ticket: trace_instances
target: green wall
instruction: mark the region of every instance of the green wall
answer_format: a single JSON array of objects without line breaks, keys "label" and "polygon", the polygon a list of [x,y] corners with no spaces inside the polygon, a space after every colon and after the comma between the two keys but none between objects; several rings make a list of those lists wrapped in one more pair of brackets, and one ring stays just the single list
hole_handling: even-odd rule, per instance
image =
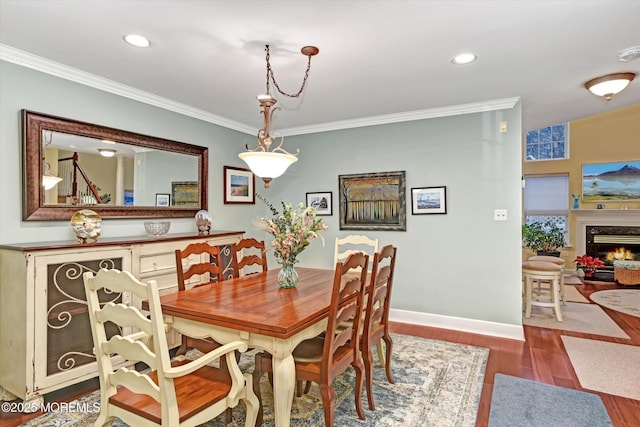
[{"label": "green wall", "polygon": [[[325,232],[325,247],[318,239],[300,256],[301,265],[332,268],[334,238],[355,232],[339,230],[338,174],[406,170],[407,198],[407,232],[367,231],[368,235],[379,238],[382,245],[392,243],[399,248],[392,304],[395,314],[416,322],[479,332],[493,330],[492,325],[507,326],[509,336],[521,331],[520,265],[521,259],[520,223],[521,213],[521,112],[518,104],[511,109],[288,137],[285,144],[289,150],[301,149],[300,160],[283,176],[273,181],[269,190],[263,188],[261,181],[256,182],[257,190],[275,204],[282,200],[295,203],[304,201],[306,192],[333,191],[334,216],[324,217],[330,229]],[[20,109],[27,109],[209,147],[209,207],[215,228],[245,230],[247,234],[261,237],[251,223],[257,216],[269,214],[267,208],[258,200],[256,205],[223,205],[223,165],[244,166],[237,156],[247,142],[253,143],[255,137],[5,62],[0,62],[0,149],[0,201],[0,243],[71,240],[75,237],[66,221],[21,222],[21,156]],[[448,214],[444,215],[411,215],[410,188],[446,185]],[[143,219],[121,219],[104,221],[103,237],[144,235]],[[172,232],[194,231],[193,219],[172,219]],[[508,209],[509,220],[505,222],[493,221],[493,209]],[[500,121],[508,121],[508,133],[498,133]],[[270,267],[277,267],[272,257]]]}]

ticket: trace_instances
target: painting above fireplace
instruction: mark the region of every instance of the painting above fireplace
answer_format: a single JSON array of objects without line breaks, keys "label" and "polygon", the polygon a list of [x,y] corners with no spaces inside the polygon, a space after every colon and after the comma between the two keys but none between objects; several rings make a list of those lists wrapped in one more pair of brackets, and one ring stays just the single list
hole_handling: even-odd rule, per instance
[{"label": "painting above fireplace", "polygon": [[629,201],[640,200],[640,161],[631,161],[629,162],[606,163],[592,164],[584,164],[582,170],[582,199],[587,202],[604,201]]}]

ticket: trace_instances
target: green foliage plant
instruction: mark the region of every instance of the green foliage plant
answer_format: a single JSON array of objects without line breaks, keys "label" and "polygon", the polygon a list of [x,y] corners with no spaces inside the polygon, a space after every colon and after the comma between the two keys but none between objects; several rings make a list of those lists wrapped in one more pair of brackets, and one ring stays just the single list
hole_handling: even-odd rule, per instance
[{"label": "green foliage plant", "polygon": [[545,222],[536,222],[529,224],[524,224],[522,227],[522,236],[524,245],[533,251],[546,253],[557,252],[560,248],[564,247],[566,243],[564,231],[551,221],[547,221]]}]

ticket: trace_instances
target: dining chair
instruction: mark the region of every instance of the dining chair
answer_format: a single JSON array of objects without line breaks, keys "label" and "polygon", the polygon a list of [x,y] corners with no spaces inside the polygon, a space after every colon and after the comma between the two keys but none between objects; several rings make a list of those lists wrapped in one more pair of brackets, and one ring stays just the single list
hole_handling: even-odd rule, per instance
[{"label": "dining chair", "polygon": [[[386,375],[390,384],[394,383],[391,371],[391,357],[393,342],[389,332],[389,311],[397,248],[391,245],[387,245],[374,255],[369,284],[366,294],[366,300],[365,317],[362,336],[362,346],[361,350],[364,362],[368,403],[371,410],[375,410],[373,399],[372,383],[373,379],[373,355],[371,349],[374,344],[377,348],[378,356],[381,366],[385,368]],[[385,344],[386,356],[382,350],[382,340]]]},{"label": "dining chair", "polygon": [[259,241],[253,238],[245,238],[232,245],[232,258],[234,277],[238,277],[242,274],[243,275],[255,273],[261,271],[265,272],[268,271],[265,245],[265,241]]},{"label": "dining chair", "polygon": [[[219,246],[213,246],[205,242],[191,243],[185,248],[175,250],[176,266],[178,286],[178,291],[183,291],[191,287],[215,284],[223,280],[223,269],[221,265],[221,258]],[[184,356],[189,348],[195,348],[206,353],[220,346],[221,345],[210,338],[199,339],[188,337],[183,334],[181,340],[181,344],[175,354]],[[198,280],[193,280],[196,275]]]},{"label": "dining chair", "polygon": [[342,238],[336,238],[334,253],[334,264],[338,262],[343,262],[351,253],[361,252],[365,253],[372,257],[374,253],[378,251],[378,239],[371,239],[363,235],[349,235]]},{"label": "dining chair", "polygon": [[[350,366],[354,368],[356,377],[355,392],[356,411],[360,419],[365,420],[362,404],[362,389],[364,377],[364,369],[360,354],[360,346],[361,340],[359,334],[363,308],[363,299],[366,283],[368,255],[359,252],[351,255],[343,262],[336,263],[326,331],[319,336],[301,342],[293,351],[296,381],[309,381],[319,384],[324,410],[325,427],[333,426],[334,417],[335,393],[333,380]],[[270,354],[262,352],[255,355],[255,367],[253,375],[253,383],[254,391],[260,400],[260,380],[263,372],[272,372],[272,358]],[[262,406],[260,404],[256,426],[262,425]]]},{"label": "dining chair", "polygon": [[[83,277],[100,383],[100,412],[94,426],[107,426],[116,416],[130,426],[196,426],[212,419],[242,401],[246,409],[245,427],[254,426],[257,416],[259,402],[250,385],[250,374],[242,374],[235,358],[235,351],[246,352],[247,344],[240,341],[231,342],[194,360],[170,360],[158,289],[156,281],[140,282],[127,271],[101,269],[97,273],[85,272]],[[149,302],[149,317],[134,306],[110,302],[102,305],[99,300],[99,292],[129,293]],[[226,370],[208,365],[213,361],[225,357]],[[139,361],[149,368],[139,372],[131,366]],[[114,357],[130,363],[124,366],[114,366]],[[125,329],[138,331],[128,335],[124,334]],[[114,323],[119,331],[112,335]]]}]

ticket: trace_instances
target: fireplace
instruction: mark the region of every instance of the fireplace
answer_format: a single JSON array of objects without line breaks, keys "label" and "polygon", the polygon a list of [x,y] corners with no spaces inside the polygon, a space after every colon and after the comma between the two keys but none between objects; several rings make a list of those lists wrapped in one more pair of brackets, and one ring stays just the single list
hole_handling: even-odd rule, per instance
[{"label": "fireplace", "polygon": [[596,279],[613,281],[613,262],[616,260],[640,260],[640,227],[622,226],[591,226],[587,225],[585,238],[586,244],[586,254],[591,256],[600,258],[606,265],[596,273]]},{"label": "fireplace", "polygon": [[599,257],[605,262],[605,267],[596,274],[596,280],[613,281],[613,258],[618,257],[628,259],[632,256],[634,260],[640,260],[640,210],[636,209],[623,210],[619,209],[608,209],[586,210],[575,210],[576,219],[575,246],[577,255],[586,254]]}]

